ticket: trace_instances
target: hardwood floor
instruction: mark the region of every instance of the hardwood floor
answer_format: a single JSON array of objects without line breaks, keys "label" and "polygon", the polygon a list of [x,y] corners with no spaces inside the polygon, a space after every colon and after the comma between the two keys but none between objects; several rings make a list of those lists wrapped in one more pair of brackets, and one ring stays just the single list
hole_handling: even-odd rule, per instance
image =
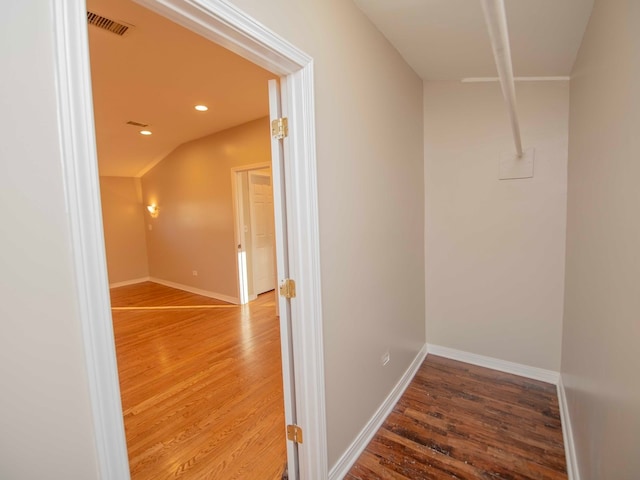
[{"label": "hardwood floor", "polygon": [[123,410],[132,480],[193,479],[280,479],[286,460],[286,453],[279,331],[273,292],[262,295],[248,306],[241,307],[148,282],[112,290],[113,317]]},{"label": "hardwood floor", "polygon": [[451,360],[429,355],[403,396],[347,476],[345,480],[396,479],[400,480],[441,479],[543,479],[554,480],[567,478],[563,441],[556,386]]},{"label": "hardwood floor", "polygon": [[[244,308],[148,282],[112,290],[112,302],[118,366],[132,480],[195,479],[218,479],[279,480],[286,460],[279,334],[273,292],[264,295]],[[347,480],[395,479],[400,480],[453,479],[537,479],[558,480],[567,478],[559,410],[555,386],[430,355],[388,418],[345,478]]]}]

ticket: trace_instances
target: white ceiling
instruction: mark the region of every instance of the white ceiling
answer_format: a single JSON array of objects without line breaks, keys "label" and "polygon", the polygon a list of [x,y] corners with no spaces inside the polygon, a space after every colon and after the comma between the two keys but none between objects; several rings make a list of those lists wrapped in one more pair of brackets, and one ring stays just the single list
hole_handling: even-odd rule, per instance
[{"label": "white ceiling", "polygon": [[[221,47],[128,0],[87,0],[88,10],[117,21],[135,26],[122,37],[89,25],[89,37],[99,169],[101,175],[116,176],[139,176],[182,143],[268,115],[268,99],[267,80],[275,76]],[[140,128],[125,124],[130,120],[150,125],[153,136],[146,137],[139,134]],[[209,105],[209,111],[202,113],[193,110],[196,104]]]},{"label": "white ceiling", "polygon": [[[448,80],[469,77],[490,77],[497,76],[480,0],[354,0],[358,6],[397,49],[419,76],[426,80]],[[514,72],[515,76],[566,76],[570,73],[593,6],[593,0],[505,0]]]},{"label": "white ceiling", "polygon": [[[123,37],[89,26],[89,35],[100,175],[140,176],[180,144],[268,115],[267,80],[275,76],[217,45],[128,0],[87,0],[87,8],[91,11],[134,27]],[[399,51],[416,72],[425,80],[456,79],[497,75],[479,0],[354,0],[357,4]],[[506,0],[514,73],[518,76],[562,76],[570,74],[594,0]],[[149,124],[153,135],[147,138],[139,134],[140,128],[125,124],[129,120]],[[207,113],[196,112],[192,107],[202,102],[211,108]]]}]

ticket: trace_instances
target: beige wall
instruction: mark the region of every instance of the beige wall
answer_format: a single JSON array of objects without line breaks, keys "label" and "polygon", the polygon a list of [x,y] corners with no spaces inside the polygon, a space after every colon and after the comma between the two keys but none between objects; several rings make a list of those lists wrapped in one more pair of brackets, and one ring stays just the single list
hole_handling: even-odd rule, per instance
[{"label": "beige wall", "polygon": [[[149,264],[149,273],[151,277],[203,290],[235,299],[239,297],[236,271],[237,257],[237,246],[234,235],[231,168],[244,165],[271,162],[269,119],[265,117],[228,130],[181,145],[142,178],[144,204],[156,203],[159,207],[159,215],[155,220],[145,214],[145,222],[153,228],[147,231],[147,245]],[[198,272],[197,276],[191,275],[194,270]]]},{"label": "beige wall", "polygon": [[[315,75],[321,262],[327,405],[329,466],[333,465],[387,396],[424,343],[424,288],[422,94],[422,82],[386,40],[351,2],[342,0],[305,1],[291,0],[233,0],[236,5],[314,57]],[[388,347],[392,362],[386,367],[381,366],[380,357]]]},{"label": "beige wall", "polygon": [[535,147],[534,178],[513,180],[498,180],[499,163],[501,154],[515,151],[506,109],[498,83],[425,82],[424,108],[425,124],[426,262],[427,342],[434,344],[559,372],[563,297],[566,195],[567,142],[569,83],[517,83],[517,95],[524,148]]},{"label": "beige wall", "polygon": [[145,232],[145,208],[142,202],[141,182],[139,178],[117,177],[100,177],[101,198],[105,244],[109,279],[110,284],[139,279],[149,276]]},{"label": "beige wall", "polygon": [[565,314],[563,335],[562,378],[565,386],[582,480],[639,478],[640,466],[637,443],[640,438],[640,382],[638,378],[638,342],[640,338],[640,187],[640,53],[640,2],[620,0],[597,0],[572,74],[570,108],[569,171]]},{"label": "beige wall", "polygon": [[[233,2],[314,57],[315,69],[317,138],[328,425],[330,465],[337,460],[392,389],[424,342],[424,243],[422,129],[422,84],[413,71],[350,1],[330,0],[320,2],[237,0]],[[0,76],[3,175],[0,174],[2,226],[2,311],[0,343],[3,392],[0,399],[3,426],[0,465],[8,478],[67,478],[97,479],[97,467],[80,326],[77,314],[66,210],[63,201],[52,59],[53,29],[49,3],[33,0],[4,4],[0,27],[13,41],[0,43],[0,60],[10,74]],[[380,366],[380,355],[389,347],[392,361],[387,367]],[[35,142],[33,132],[34,121],[38,128]]]},{"label": "beige wall", "polygon": [[66,480],[71,479],[97,480],[98,473],[80,321],[77,310],[68,217],[64,201],[52,52],[53,36],[50,4],[36,0],[18,2],[3,2],[0,18],[0,63],[4,72],[0,75],[0,244],[0,478],[13,480],[34,479]]}]

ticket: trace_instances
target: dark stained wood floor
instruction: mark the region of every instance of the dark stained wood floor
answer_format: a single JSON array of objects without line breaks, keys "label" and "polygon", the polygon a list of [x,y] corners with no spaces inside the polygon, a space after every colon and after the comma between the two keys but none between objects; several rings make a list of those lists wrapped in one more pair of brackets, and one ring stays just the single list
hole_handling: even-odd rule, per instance
[{"label": "dark stained wood floor", "polygon": [[279,327],[273,292],[262,295],[248,306],[241,307],[148,282],[112,290],[113,321],[124,418],[132,480],[199,479],[279,479],[286,461]]},{"label": "dark stained wood floor", "polygon": [[497,480],[536,479],[555,480],[567,478],[564,448],[556,387],[545,383],[429,355],[403,396],[347,476],[345,480],[395,479],[399,480],[444,479],[478,479]]}]

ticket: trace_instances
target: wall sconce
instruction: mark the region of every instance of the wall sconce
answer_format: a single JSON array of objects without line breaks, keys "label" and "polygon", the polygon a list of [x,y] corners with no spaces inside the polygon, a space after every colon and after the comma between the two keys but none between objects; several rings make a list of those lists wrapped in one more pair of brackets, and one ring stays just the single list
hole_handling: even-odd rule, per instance
[{"label": "wall sconce", "polygon": [[159,209],[157,205],[155,204],[151,204],[146,207],[149,213],[152,218],[157,218],[159,214]]}]

